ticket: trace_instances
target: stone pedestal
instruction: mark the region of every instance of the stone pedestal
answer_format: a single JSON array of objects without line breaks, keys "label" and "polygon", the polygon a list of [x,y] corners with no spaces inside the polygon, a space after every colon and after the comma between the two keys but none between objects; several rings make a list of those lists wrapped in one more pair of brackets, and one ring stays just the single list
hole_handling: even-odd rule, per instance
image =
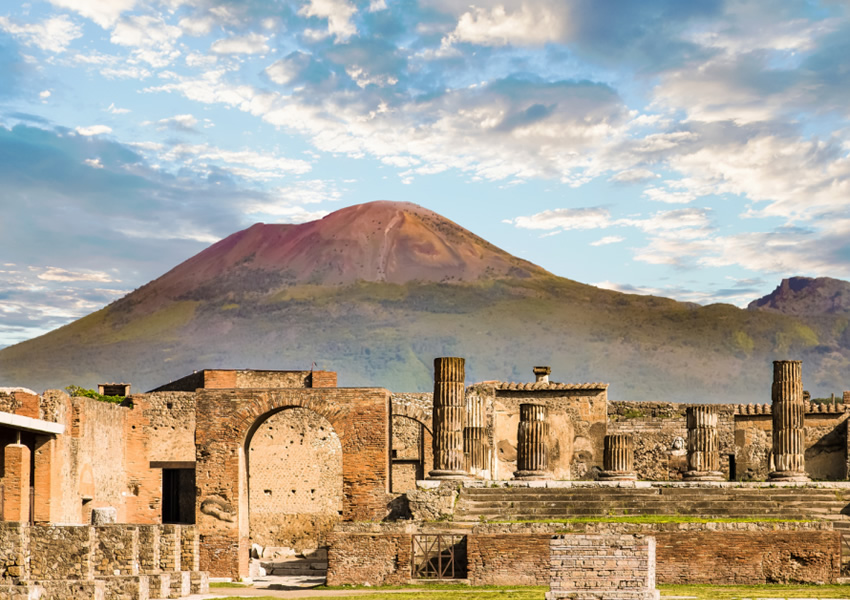
[{"label": "stone pedestal", "polygon": [[768,476],[770,481],[810,481],[805,471],[804,423],[805,407],[803,400],[801,361],[774,361],[774,372],[772,388],[772,410],[774,471],[770,472]]},{"label": "stone pedestal", "polygon": [[464,359],[459,357],[442,357],[434,359],[435,370],[433,424],[433,440],[434,470],[429,472],[429,479],[463,479],[468,478],[464,463],[464,442],[463,438],[466,410],[464,395],[465,365]]},{"label": "stone pedestal", "polygon": [[694,481],[723,481],[725,477],[720,469],[719,444],[717,429],[718,413],[716,406],[705,405],[688,407],[686,413],[688,435],[687,442],[687,470],[683,476],[685,480]]},{"label": "stone pedestal", "polygon": [[485,405],[483,397],[472,395],[466,399],[466,425],[463,431],[463,440],[466,469],[469,474],[476,477],[485,477],[487,470],[486,462],[487,444],[485,433]]},{"label": "stone pedestal", "polygon": [[549,434],[548,411],[545,405],[531,404],[520,404],[520,421],[518,426],[517,463],[518,470],[514,474],[514,479],[523,480],[552,479],[548,464],[548,438]]},{"label": "stone pedestal", "polygon": [[604,440],[603,469],[598,476],[600,480],[629,481],[637,480],[634,468],[634,457],[633,440],[630,434],[613,434],[605,436]]}]

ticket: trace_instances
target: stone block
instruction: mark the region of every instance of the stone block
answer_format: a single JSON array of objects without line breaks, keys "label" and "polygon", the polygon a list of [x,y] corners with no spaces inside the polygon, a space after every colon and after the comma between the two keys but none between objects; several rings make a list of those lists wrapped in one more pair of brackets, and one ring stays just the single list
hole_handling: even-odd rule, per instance
[{"label": "stone block", "polygon": [[149,588],[150,599],[165,599],[171,597],[171,573],[167,572],[160,572],[159,574],[148,574]]},{"label": "stone block", "polygon": [[117,523],[117,509],[113,507],[92,508],[91,523],[94,526],[99,526]]},{"label": "stone block", "polygon": [[189,571],[175,571],[170,573],[170,592],[168,598],[172,599],[181,598],[187,596],[191,593],[191,577]]},{"label": "stone block", "polygon": [[191,594],[205,594],[209,593],[209,574],[204,571],[194,571],[190,573],[190,578]]},{"label": "stone block", "polygon": [[135,575],[132,576],[97,577],[97,580],[103,582],[107,600],[149,600],[151,597],[149,591],[149,578],[145,575]]}]

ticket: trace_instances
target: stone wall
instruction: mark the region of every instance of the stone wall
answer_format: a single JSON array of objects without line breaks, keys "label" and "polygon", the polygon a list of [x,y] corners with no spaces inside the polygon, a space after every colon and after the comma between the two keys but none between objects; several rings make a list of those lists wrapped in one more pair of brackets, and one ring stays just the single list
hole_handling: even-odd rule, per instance
[{"label": "stone wall", "polygon": [[516,468],[517,429],[519,422],[519,406],[524,403],[535,403],[547,406],[550,434],[548,442],[549,466],[555,479],[594,479],[596,468],[601,470],[607,415],[607,386],[603,384],[498,384],[477,384],[467,389],[467,394],[476,394],[484,397],[487,410],[486,434],[489,440],[491,473],[492,479],[511,479]]},{"label": "stone wall", "polygon": [[259,426],[250,441],[248,465],[249,473],[249,505],[251,541],[264,546],[289,547],[299,551],[326,545],[326,538],[342,511],[342,450],[339,438],[329,422],[312,411],[301,408],[291,408],[272,415]]},{"label": "stone wall", "polygon": [[[653,536],[656,540],[656,578],[659,583],[728,583],[751,584],[785,581],[812,583],[833,583],[840,572],[840,535],[826,522],[704,523],[636,524],[633,523],[569,523],[572,536]],[[411,579],[413,535],[440,533],[467,534],[468,582],[475,585],[547,584],[550,561],[549,540],[556,535],[562,535],[565,525],[561,523],[484,524],[472,526],[402,523],[373,524],[365,523],[341,523],[330,538],[328,585],[359,584],[377,585],[405,583]]]},{"label": "stone wall", "polygon": [[550,558],[551,564],[549,582],[550,590],[546,595],[546,600],[557,600],[563,598],[601,599],[616,598],[620,600],[654,600],[660,596],[655,589],[655,540],[652,536],[634,535],[579,535],[570,534],[553,536],[550,543]]},{"label": "stone wall", "polygon": [[[608,434],[633,434],[635,469],[639,480],[658,481],[679,480],[687,469],[687,456],[686,447],[687,435],[686,410],[691,404],[652,402],[632,402],[622,401],[608,403]],[[735,405],[720,404],[718,408],[718,438],[721,469],[728,479],[729,473],[729,455],[735,454]],[[681,446],[676,442],[677,438],[686,444]]]}]

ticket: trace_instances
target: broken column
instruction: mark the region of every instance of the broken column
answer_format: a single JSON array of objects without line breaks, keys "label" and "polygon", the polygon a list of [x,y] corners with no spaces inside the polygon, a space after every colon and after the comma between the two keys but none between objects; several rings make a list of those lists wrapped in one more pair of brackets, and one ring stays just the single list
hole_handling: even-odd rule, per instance
[{"label": "broken column", "polygon": [[551,367],[547,366],[536,366],[532,368],[535,376],[536,383],[540,383],[549,384],[549,376],[551,373]]},{"label": "broken column", "polygon": [[717,406],[705,405],[686,407],[686,415],[688,435],[687,442],[687,460],[688,470],[683,474],[684,479],[691,481],[721,481],[725,479],[720,469],[719,442],[717,430],[718,415]]},{"label": "broken column", "polygon": [[429,479],[462,479],[468,477],[464,467],[464,442],[463,437],[466,408],[464,395],[465,363],[464,359],[459,357],[441,357],[434,360],[435,373],[434,378],[433,442],[434,470],[429,472]]},{"label": "broken column", "polygon": [[485,433],[485,405],[484,398],[476,394],[470,394],[466,399],[466,425],[463,430],[463,441],[467,472],[474,477],[486,477],[486,449],[487,443]]},{"label": "broken column", "polygon": [[599,473],[599,480],[630,481],[636,480],[636,474],[634,468],[634,453],[633,440],[631,434],[611,434],[604,437],[603,471]]},{"label": "broken column", "polygon": [[548,466],[548,438],[549,434],[548,411],[546,405],[534,404],[520,404],[520,419],[517,435],[517,470],[514,474],[515,479],[524,480],[551,479],[552,475]]},{"label": "broken column", "polygon": [[768,476],[771,481],[809,481],[805,471],[804,450],[804,424],[805,406],[803,400],[803,393],[801,361],[774,361],[774,371],[772,389],[772,410],[774,471],[770,472]]}]

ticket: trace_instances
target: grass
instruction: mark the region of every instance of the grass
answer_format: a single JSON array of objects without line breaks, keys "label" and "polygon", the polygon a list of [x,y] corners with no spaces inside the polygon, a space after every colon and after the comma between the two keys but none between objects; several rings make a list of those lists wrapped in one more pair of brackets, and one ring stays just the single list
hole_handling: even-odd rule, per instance
[{"label": "grass", "polygon": [[[439,584],[428,583],[418,586],[382,586],[378,587],[346,586],[328,588],[323,586],[317,589],[338,590],[371,590],[371,593],[356,595],[357,600],[422,600],[423,596],[427,596],[428,600],[468,600],[473,594],[476,600],[543,600],[547,588],[539,586],[495,586],[473,587],[460,584]],[[685,596],[700,600],[740,600],[746,598],[850,598],[850,585],[817,585],[771,584],[764,585],[658,585],[662,599],[666,597]],[[408,588],[428,589],[428,591],[412,591],[408,593],[395,591],[389,596],[381,592]],[[271,600],[271,597],[255,597],[254,600]],[[235,600],[239,597],[229,597],[222,600]],[[322,600],[322,597],[316,597],[311,600]]]},{"label": "grass", "polygon": [[757,517],[741,518],[711,518],[680,515],[624,515],[622,516],[580,517],[557,519],[521,520],[499,520],[485,521],[489,523],[544,523],[557,524],[608,523],[647,524],[682,523],[753,523],[776,522],[810,522],[814,520],[801,520]]},{"label": "grass", "polygon": [[233,582],[210,582],[209,587],[212,588],[242,588],[249,587],[249,585],[241,583]]}]

